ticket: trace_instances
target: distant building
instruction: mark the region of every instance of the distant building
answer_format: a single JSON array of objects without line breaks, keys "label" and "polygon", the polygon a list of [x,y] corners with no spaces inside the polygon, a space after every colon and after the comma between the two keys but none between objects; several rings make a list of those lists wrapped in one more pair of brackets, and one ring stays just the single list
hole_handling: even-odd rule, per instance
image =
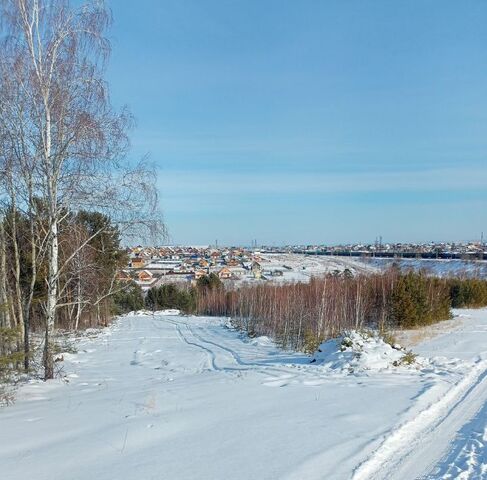
[{"label": "distant building", "polygon": [[197,280],[207,275],[207,271],[202,269],[197,269],[194,273],[194,279]]},{"label": "distant building", "polygon": [[135,257],[131,259],[131,267],[134,268],[142,268],[147,264],[147,260],[145,258],[141,257]]},{"label": "distant building", "polygon": [[217,274],[220,279],[231,279],[233,275],[230,269],[226,267],[223,267],[223,268],[219,270]]},{"label": "distant building", "polygon": [[232,273],[232,277],[236,278],[240,278],[245,276],[248,272],[248,271],[241,266],[229,266],[228,269]]},{"label": "distant building", "polygon": [[132,278],[129,273],[125,270],[121,270],[117,276],[117,280],[123,282],[128,282],[132,280]]},{"label": "distant building", "polygon": [[254,278],[259,279],[262,277],[262,267],[259,262],[254,261],[252,264],[251,269],[252,275],[253,273]]},{"label": "distant building", "polygon": [[154,277],[152,273],[147,270],[143,270],[139,272],[138,271],[137,277],[139,282],[147,283],[151,283],[154,279]]}]

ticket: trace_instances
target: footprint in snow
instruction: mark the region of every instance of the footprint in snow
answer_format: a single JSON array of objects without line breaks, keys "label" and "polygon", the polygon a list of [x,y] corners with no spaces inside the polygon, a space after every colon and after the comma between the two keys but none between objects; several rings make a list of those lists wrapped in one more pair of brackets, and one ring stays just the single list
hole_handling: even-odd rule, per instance
[{"label": "footprint in snow", "polygon": [[303,381],[303,384],[307,386],[320,386],[326,383],[326,380],[320,379],[322,380],[316,379],[318,380],[309,380]]},{"label": "footprint in snow", "polygon": [[274,380],[268,381],[263,383],[264,386],[273,387],[283,387],[287,386],[292,383],[296,383],[296,381],[288,379],[276,379],[278,380]]}]

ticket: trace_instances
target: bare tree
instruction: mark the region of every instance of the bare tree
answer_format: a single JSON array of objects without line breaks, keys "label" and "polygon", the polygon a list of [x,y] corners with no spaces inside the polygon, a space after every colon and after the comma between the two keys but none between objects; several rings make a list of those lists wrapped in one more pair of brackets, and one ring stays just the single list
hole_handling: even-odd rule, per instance
[{"label": "bare tree", "polygon": [[72,9],[67,0],[4,0],[2,16],[5,36],[2,54],[1,69],[2,93],[6,101],[3,110],[4,122],[10,138],[9,153],[18,166],[23,185],[24,207],[31,217],[35,216],[34,199],[39,199],[46,216],[46,229],[41,233],[32,230],[32,246],[37,245],[36,256],[44,248],[48,267],[46,282],[44,363],[45,379],[53,378],[53,362],[50,342],[53,331],[60,298],[59,284],[61,275],[82,248],[102,231],[95,231],[79,245],[71,255],[61,261],[59,253],[59,241],[64,220],[69,213],[81,208],[106,212],[125,231],[129,232],[134,226],[161,233],[154,182],[144,161],[132,168],[124,159],[129,144],[127,133],[132,124],[132,118],[125,108],[118,113],[111,106],[107,85],[103,78],[104,70],[110,51],[109,44],[104,35],[111,21],[110,13],[102,1],[90,2],[78,9]]}]

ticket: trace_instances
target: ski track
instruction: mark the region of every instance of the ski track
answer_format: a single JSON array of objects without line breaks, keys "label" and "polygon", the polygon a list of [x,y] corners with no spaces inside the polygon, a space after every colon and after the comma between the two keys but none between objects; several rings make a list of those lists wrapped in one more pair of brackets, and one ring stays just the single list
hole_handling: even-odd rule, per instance
[{"label": "ski track", "polygon": [[[434,468],[435,463],[447,452],[452,451],[458,443],[459,431],[486,405],[487,395],[487,360],[479,359],[473,368],[442,397],[430,404],[411,419],[391,430],[381,445],[374,451],[372,455],[355,470],[352,480],[393,479],[451,479],[455,478],[472,479],[484,478],[486,467],[483,462],[479,464],[473,457],[478,458],[485,455],[485,450],[480,455],[476,449],[484,449],[483,442],[472,442],[470,435],[458,453],[449,453],[450,460],[440,461],[438,466]],[[465,458],[467,467],[461,471],[457,469],[456,464]],[[479,465],[483,472],[480,478],[475,468]],[[431,470],[435,470],[435,474],[428,474]],[[484,422],[486,417],[480,416]],[[467,427],[467,435],[471,433]],[[455,469],[455,475],[450,474]],[[439,476],[443,469],[444,473]],[[484,431],[482,437],[486,436]]]},{"label": "ski track", "polygon": [[451,449],[429,473],[421,478],[425,480],[437,480],[458,479],[462,480],[473,479],[487,479],[487,452],[485,446],[487,439],[487,402],[484,405],[474,418],[463,427],[457,434],[455,438],[451,443]]},{"label": "ski track", "polygon": [[[138,467],[144,469],[139,478],[265,479],[352,480],[487,480],[487,352],[477,352],[475,360],[470,356],[486,334],[487,309],[474,321],[466,315],[461,326],[431,347],[433,352],[453,356],[461,349],[465,362],[442,371],[367,374],[345,376],[322,370],[305,355],[285,352],[259,340],[246,340],[236,332],[223,326],[223,320],[180,316],[148,315],[123,318],[104,336],[94,340],[81,340],[78,354],[71,356],[68,393],[62,394],[56,384],[31,384],[19,404],[24,417],[15,417],[15,406],[5,410],[4,420],[19,439],[7,442],[0,449],[0,464],[8,461],[5,479],[22,478],[40,464],[39,480],[70,478],[74,465],[81,468],[71,478],[78,480],[95,476],[103,480],[114,478],[111,471],[95,461],[97,450],[88,448],[88,465],[93,473],[88,476],[76,456],[68,457],[74,445],[92,443],[102,445],[113,469],[122,461],[117,478],[132,479],[137,457],[131,457],[139,448],[145,459]],[[53,467],[44,458],[54,448],[63,450],[67,462]],[[45,417],[53,414],[64,428],[55,429],[44,440]],[[90,419],[90,401],[105,413],[96,422]],[[177,459],[188,443],[193,456],[188,464]],[[237,451],[233,446],[238,439],[226,432],[239,430]],[[216,451],[223,453],[212,460],[206,457]],[[248,463],[246,457],[250,454],[257,461]],[[477,343],[465,339],[469,334]]]},{"label": "ski track", "polygon": [[[483,445],[487,435],[484,415],[474,416],[480,411],[487,415],[487,409],[482,408],[487,397],[487,360],[479,359],[466,376],[455,385],[439,400],[435,399],[412,418],[390,430],[381,445],[362,463],[356,468],[352,476],[353,480],[392,479],[416,478],[426,480],[459,478],[464,479],[487,478],[487,460]],[[218,341],[207,328],[200,326],[192,326],[186,322],[162,318],[163,321],[173,324],[182,340],[187,344],[204,351],[208,354],[213,371],[251,370],[271,376],[264,385],[282,387],[294,382],[295,372],[292,367],[273,367],[265,366],[257,361],[248,362],[234,349]],[[302,368],[300,372],[300,383],[311,386],[324,384],[323,378]],[[273,377],[269,374],[269,370],[279,375]],[[469,421],[473,416],[472,426],[468,427]],[[411,410],[416,409],[418,404],[413,404]],[[431,455],[433,446],[435,453]],[[181,332],[184,325],[185,333]]]},{"label": "ski track", "polygon": [[[174,325],[182,341],[187,344],[202,350],[208,353],[212,366],[212,370],[223,372],[238,372],[251,371],[270,376],[272,379],[279,378],[272,374],[282,374],[288,381],[296,375],[296,366],[291,364],[285,367],[278,367],[270,366],[260,362],[250,362],[243,360],[240,354],[234,349],[214,340],[210,340],[208,337],[214,338],[207,328],[197,327],[191,326],[188,322],[182,321],[178,322],[161,316],[161,321]],[[186,331],[193,340],[188,340],[188,336],[182,332],[181,325],[184,325]],[[301,366],[299,374],[303,375],[302,369],[306,369],[307,364]],[[221,363],[221,367],[217,365],[217,357]],[[245,344],[239,340],[236,340],[241,346]],[[196,328],[200,329],[200,333],[195,332]],[[278,356],[275,363],[280,363]],[[250,352],[251,356],[256,352]],[[156,320],[155,327],[158,328]],[[310,370],[314,370],[311,366]],[[317,377],[314,373],[313,377]],[[215,347],[218,349],[216,352]]]}]

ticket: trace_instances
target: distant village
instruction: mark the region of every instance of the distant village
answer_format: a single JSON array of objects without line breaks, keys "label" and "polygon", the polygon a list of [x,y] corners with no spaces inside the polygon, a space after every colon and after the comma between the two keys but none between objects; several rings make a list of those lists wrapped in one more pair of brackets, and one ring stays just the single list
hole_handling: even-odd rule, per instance
[{"label": "distant village", "polygon": [[269,278],[283,276],[283,269],[273,267],[266,268],[265,261],[257,251],[252,251],[242,248],[181,247],[138,247],[128,248],[129,262],[126,269],[122,270],[119,280],[133,280],[145,290],[165,283],[188,282],[195,284],[198,279],[211,273],[216,274],[223,282],[240,281],[263,281]]},{"label": "distant village", "polygon": [[133,280],[145,290],[165,283],[186,282],[194,285],[199,278],[214,272],[224,283],[235,282],[250,282],[274,280],[291,277],[296,267],[269,260],[269,255],[276,254],[301,254],[305,256],[320,255],[359,257],[410,258],[460,259],[465,260],[487,260],[487,247],[483,242],[461,243],[433,243],[422,244],[384,243],[380,240],[373,244],[356,244],[332,246],[308,245],[302,246],[271,247],[267,246],[256,247],[179,246],[147,247],[139,246],[127,248],[128,264],[119,274],[119,280]]},{"label": "distant village", "polygon": [[[367,244],[349,244],[329,246],[319,245],[294,246],[286,247],[284,250],[291,253],[319,254],[324,255],[340,255],[361,256],[368,257],[373,256],[391,258],[395,257],[408,258],[432,258],[445,259],[480,260],[487,259],[487,246],[482,236],[479,241],[462,243],[448,242],[408,243],[383,243],[380,236],[375,243]],[[279,249],[269,248],[264,251],[283,250]]]}]

